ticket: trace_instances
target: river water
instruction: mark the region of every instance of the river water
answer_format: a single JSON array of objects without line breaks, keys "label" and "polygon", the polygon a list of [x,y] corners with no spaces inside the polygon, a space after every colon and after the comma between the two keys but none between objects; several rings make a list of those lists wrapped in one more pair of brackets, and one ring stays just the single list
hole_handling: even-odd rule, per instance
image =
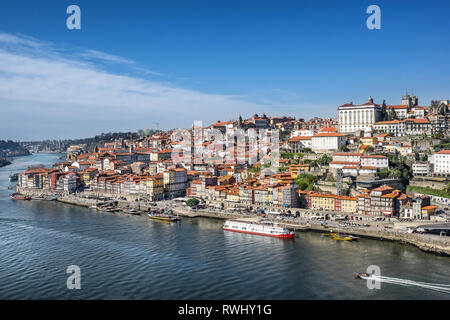
[{"label": "river water", "polygon": [[[381,289],[368,289],[365,280],[354,280],[353,271],[365,271],[369,265],[378,265],[383,276],[450,285],[450,258],[425,253],[414,247],[390,242],[362,239],[356,242],[337,242],[319,233],[301,231],[294,240],[283,240],[266,237],[222,231],[223,220],[184,218],[179,224],[151,221],[147,217],[108,213],[100,214],[90,209],[54,202],[32,201],[14,201],[9,198],[8,177],[11,172],[17,172],[31,165],[41,164],[50,165],[58,160],[58,155],[41,154],[15,158],[12,165],[0,168],[0,299],[450,299],[450,294],[418,287],[387,283],[381,283]],[[67,268],[70,264],[79,266],[81,273],[81,289],[67,289]]]}]

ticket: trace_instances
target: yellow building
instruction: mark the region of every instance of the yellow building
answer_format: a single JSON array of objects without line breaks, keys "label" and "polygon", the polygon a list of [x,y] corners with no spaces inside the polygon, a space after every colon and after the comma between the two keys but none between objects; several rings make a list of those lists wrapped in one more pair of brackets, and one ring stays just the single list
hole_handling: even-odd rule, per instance
[{"label": "yellow building", "polygon": [[313,193],[305,196],[310,198],[309,208],[314,209],[328,210],[330,211],[350,213],[355,213],[357,210],[357,198],[353,197],[345,196],[332,195],[326,194]]},{"label": "yellow building", "polygon": [[375,145],[378,141],[379,140],[375,137],[361,137],[360,140],[362,144],[362,145],[367,146],[371,146]]},{"label": "yellow building", "polygon": [[310,205],[311,209],[317,209],[328,210],[332,211],[335,209],[335,205],[334,200],[335,200],[334,195],[323,194],[319,194],[315,193],[310,195],[311,203]]},{"label": "yellow building", "polygon": [[229,190],[227,190],[226,200],[232,202],[236,202],[237,204],[240,200],[239,191],[237,188],[233,188]]},{"label": "yellow building", "polygon": [[342,196],[335,196],[335,210],[338,211],[349,213],[355,213],[357,210],[357,199],[356,197]]},{"label": "yellow building", "polygon": [[434,214],[436,209],[436,206],[432,205],[428,206],[426,206],[421,209],[422,219],[430,219],[430,216]]},{"label": "yellow building", "polygon": [[164,188],[164,180],[161,174],[158,175],[150,177],[147,181],[147,190],[148,194],[152,200],[159,200],[163,198]]},{"label": "yellow building", "polygon": [[296,179],[295,178],[303,173],[306,173],[310,171],[310,166],[307,164],[293,164],[289,166],[289,172],[292,178]]}]

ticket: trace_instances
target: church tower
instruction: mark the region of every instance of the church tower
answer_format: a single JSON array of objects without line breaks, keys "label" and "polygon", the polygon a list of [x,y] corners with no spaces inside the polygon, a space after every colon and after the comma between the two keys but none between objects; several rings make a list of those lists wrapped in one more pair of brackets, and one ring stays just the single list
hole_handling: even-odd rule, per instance
[{"label": "church tower", "polygon": [[411,107],[419,106],[418,105],[418,97],[413,94],[412,93],[411,100]]},{"label": "church tower", "polygon": [[411,97],[406,91],[406,93],[402,98],[402,105],[405,105],[409,107],[407,108],[411,107]]}]

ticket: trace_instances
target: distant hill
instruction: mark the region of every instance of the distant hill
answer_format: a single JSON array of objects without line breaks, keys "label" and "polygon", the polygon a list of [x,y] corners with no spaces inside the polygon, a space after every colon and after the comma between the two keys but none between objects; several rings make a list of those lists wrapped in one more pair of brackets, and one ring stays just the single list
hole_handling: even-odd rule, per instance
[{"label": "distant hill", "polygon": [[0,140],[0,157],[6,157],[23,156],[28,155],[31,153],[30,152],[19,144],[10,140],[6,141],[2,140]]},{"label": "distant hill", "polygon": [[11,162],[10,162],[4,158],[2,157],[0,157],[0,167],[1,167],[11,164]]}]

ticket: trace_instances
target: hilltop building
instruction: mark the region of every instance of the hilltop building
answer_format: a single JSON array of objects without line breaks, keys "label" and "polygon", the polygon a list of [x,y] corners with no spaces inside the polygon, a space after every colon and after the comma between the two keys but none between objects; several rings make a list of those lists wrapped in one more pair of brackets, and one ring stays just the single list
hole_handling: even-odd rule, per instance
[{"label": "hilltop building", "polygon": [[373,103],[374,102],[371,96],[366,103],[359,105],[354,105],[351,101],[349,104],[345,104],[338,107],[338,122],[339,132],[344,133],[355,133],[368,127],[381,120],[381,105]]}]

